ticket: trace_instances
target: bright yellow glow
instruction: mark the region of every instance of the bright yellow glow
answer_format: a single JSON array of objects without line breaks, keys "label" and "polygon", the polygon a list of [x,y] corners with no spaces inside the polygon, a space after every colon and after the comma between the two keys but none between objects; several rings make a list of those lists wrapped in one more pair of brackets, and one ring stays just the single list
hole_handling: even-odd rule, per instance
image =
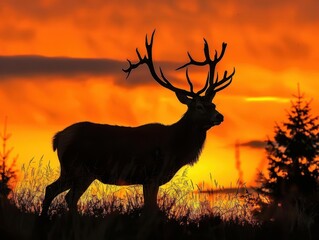
[{"label": "bright yellow glow", "polygon": [[259,97],[249,97],[245,98],[245,101],[250,102],[273,102],[286,103],[290,101],[290,99],[286,98],[273,97],[269,96],[264,96]]}]

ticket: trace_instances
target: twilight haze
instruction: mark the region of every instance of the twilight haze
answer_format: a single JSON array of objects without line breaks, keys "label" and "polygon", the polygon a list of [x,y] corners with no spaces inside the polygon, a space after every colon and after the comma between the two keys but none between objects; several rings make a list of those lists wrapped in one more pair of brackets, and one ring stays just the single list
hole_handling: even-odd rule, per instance
[{"label": "twilight haze", "polygon": [[[268,136],[272,138],[274,124],[285,119],[292,95],[296,93],[298,82],[302,91],[312,102],[313,115],[319,114],[318,90],[319,86],[319,30],[319,0],[276,1],[256,0],[237,1],[233,0],[217,1],[179,1],[163,0],[159,1],[47,0],[11,0],[1,2],[0,41],[0,101],[1,111],[0,120],[8,116],[9,130],[13,135],[9,143],[19,155],[19,166],[34,157],[36,161],[42,156],[54,166],[58,166],[57,156],[52,150],[51,140],[54,133],[75,122],[85,120],[102,123],[135,126],[151,122],[170,124],[178,120],[187,109],[176,99],[175,94],[156,83],[145,68],[135,70],[128,79],[121,69],[128,66],[126,59],[136,60],[135,47],[144,53],[144,37],[156,29],[153,50],[155,64],[162,66],[165,73],[177,85],[187,87],[184,70],[174,71],[177,67],[188,61],[187,50],[196,59],[203,59],[203,36],[208,42],[212,53],[221,50],[222,42],[228,43],[225,55],[217,69],[221,75],[225,69],[230,73],[235,66],[236,73],[230,86],[217,94],[214,100],[218,110],[225,116],[225,122],[209,131],[204,149],[198,163],[189,169],[188,175],[194,182],[209,181],[210,176],[226,187],[237,182],[240,175],[249,186],[254,183],[257,169],[263,169],[266,165],[264,143]],[[197,68],[190,68],[190,76],[197,88],[201,87],[206,79],[207,69]],[[237,160],[235,148],[236,141],[238,146]]]}]

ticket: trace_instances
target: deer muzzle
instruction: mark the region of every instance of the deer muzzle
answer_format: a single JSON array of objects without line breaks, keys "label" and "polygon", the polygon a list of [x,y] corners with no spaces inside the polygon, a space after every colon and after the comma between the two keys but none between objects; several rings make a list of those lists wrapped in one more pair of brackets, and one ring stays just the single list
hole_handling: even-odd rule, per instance
[{"label": "deer muzzle", "polygon": [[223,122],[224,118],[222,114],[218,113],[217,113],[213,122],[215,124],[213,125],[218,125]]}]

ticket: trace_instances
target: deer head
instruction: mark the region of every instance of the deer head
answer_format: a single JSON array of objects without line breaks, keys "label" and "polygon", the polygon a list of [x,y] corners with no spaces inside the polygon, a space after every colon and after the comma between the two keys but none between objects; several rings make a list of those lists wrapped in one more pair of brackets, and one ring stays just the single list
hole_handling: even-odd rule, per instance
[{"label": "deer head", "polygon": [[[186,79],[189,86],[189,90],[182,89],[174,86],[165,76],[160,66],[159,69],[160,75],[157,74],[153,63],[152,48],[155,31],[154,29],[149,43],[147,35],[146,37],[145,44],[146,48],[146,54],[143,58],[137,48],[136,51],[139,62],[133,63],[129,60],[127,60],[129,64],[128,68],[122,70],[129,76],[132,70],[143,64],[146,64],[153,78],[162,86],[174,92],[181,103],[187,105],[188,109],[185,115],[189,117],[192,121],[206,130],[215,125],[220,124],[223,120],[223,115],[218,112],[215,105],[212,101],[217,92],[222,90],[230,84],[235,73],[235,67],[231,74],[225,71],[221,80],[218,79],[218,73],[215,74],[216,66],[223,57],[227,46],[227,44],[223,42],[221,52],[219,56],[216,50],[213,59],[211,58],[208,43],[204,38],[204,51],[205,61],[198,61],[193,59],[188,51],[189,62],[176,69],[177,70],[186,68]],[[208,66],[209,70],[205,84],[201,90],[194,92],[193,84],[188,73],[188,67],[193,65],[194,66]]]}]

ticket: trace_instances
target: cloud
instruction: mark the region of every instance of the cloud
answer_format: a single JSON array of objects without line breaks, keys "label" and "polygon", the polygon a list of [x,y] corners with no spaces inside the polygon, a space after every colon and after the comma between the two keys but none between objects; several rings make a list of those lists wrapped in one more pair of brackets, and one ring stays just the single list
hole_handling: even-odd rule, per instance
[{"label": "cloud", "polygon": [[290,35],[285,35],[281,37],[280,41],[276,42],[273,42],[269,47],[270,51],[272,51],[273,56],[284,56],[287,58],[297,59],[301,59],[308,58],[310,55],[310,46],[302,40],[301,40]]},{"label": "cloud", "polygon": [[245,142],[236,141],[235,145],[233,144],[228,144],[224,146],[227,148],[246,147],[254,149],[264,149],[266,146],[266,141],[254,139],[254,140],[245,141]]},{"label": "cloud", "polygon": [[241,142],[240,141],[239,146],[252,148],[257,149],[264,149],[266,147],[266,143],[265,141],[257,140],[252,140],[245,142]]},{"label": "cloud", "polygon": [[[30,56],[23,55],[19,56],[0,56],[0,80],[17,79],[30,79],[34,80],[45,79],[50,79],[50,77],[59,77],[69,81],[78,80],[78,76],[88,77],[96,76],[97,77],[111,77],[116,84],[125,87],[130,87],[142,85],[156,84],[146,66],[142,66],[132,71],[127,79],[127,74],[121,71],[129,66],[127,62],[109,59],[78,58],[58,57]],[[173,69],[180,64],[169,62],[159,62],[155,64],[157,69],[160,65],[164,69],[165,75],[168,79],[172,79],[172,82],[178,82],[169,69]]]},{"label": "cloud", "polygon": [[[61,0],[49,1],[39,0],[35,0],[31,3],[23,0],[12,0],[8,1],[4,1],[2,5],[13,9],[19,13],[29,16],[43,18],[51,18],[59,16],[68,16],[73,13],[73,14],[79,10],[84,9],[90,12],[95,12],[109,9],[111,13],[121,8],[122,11],[116,12],[113,17],[118,16],[123,16],[122,13],[127,9],[131,10],[143,4],[143,14],[154,14],[153,10],[157,10],[159,14],[165,14],[166,17],[170,15],[179,14],[191,14],[191,16],[201,13],[204,15],[208,13],[215,17],[232,18],[232,19],[240,17],[248,21],[250,16],[254,16],[260,21],[265,21],[269,22],[269,18],[265,18],[259,13],[283,13],[284,9],[298,10],[293,12],[297,22],[301,20],[307,21],[313,21],[318,18],[317,10],[318,8],[318,1],[314,0],[307,1],[301,0],[291,1],[287,0],[277,1],[269,1],[265,0],[256,2],[255,0],[248,0],[243,3],[235,0],[215,1],[206,1],[198,0],[191,3],[180,3],[177,1],[164,0],[151,3],[145,3],[145,1],[139,0],[134,1],[122,0],[120,4],[98,0],[93,1],[87,0],[78,1],[74,0],[65,1]],[[122,8],[123,4],[126,8]]]},{"label": "cloud", "polygon": [[34,39],[35,33],[31,28],[19,28],[15,26],[11,25],[8,25],[1,28],[0,29],[0,39],[6,41],[11,41],[9,42],[16,41],[29,41],[33,39]]},{"label": "cloud", "polygon": [[0,75],[2,78],[17,77],[33,77],[47,75],[45,76],[51,75],[72,76],[81,74],[98,75],[102,75],[117,74],[121,73],[121,69],[123,66],[123,62],[107,59],[94,59],[76,58],[54,57],[32,56],[0,56]]}]

